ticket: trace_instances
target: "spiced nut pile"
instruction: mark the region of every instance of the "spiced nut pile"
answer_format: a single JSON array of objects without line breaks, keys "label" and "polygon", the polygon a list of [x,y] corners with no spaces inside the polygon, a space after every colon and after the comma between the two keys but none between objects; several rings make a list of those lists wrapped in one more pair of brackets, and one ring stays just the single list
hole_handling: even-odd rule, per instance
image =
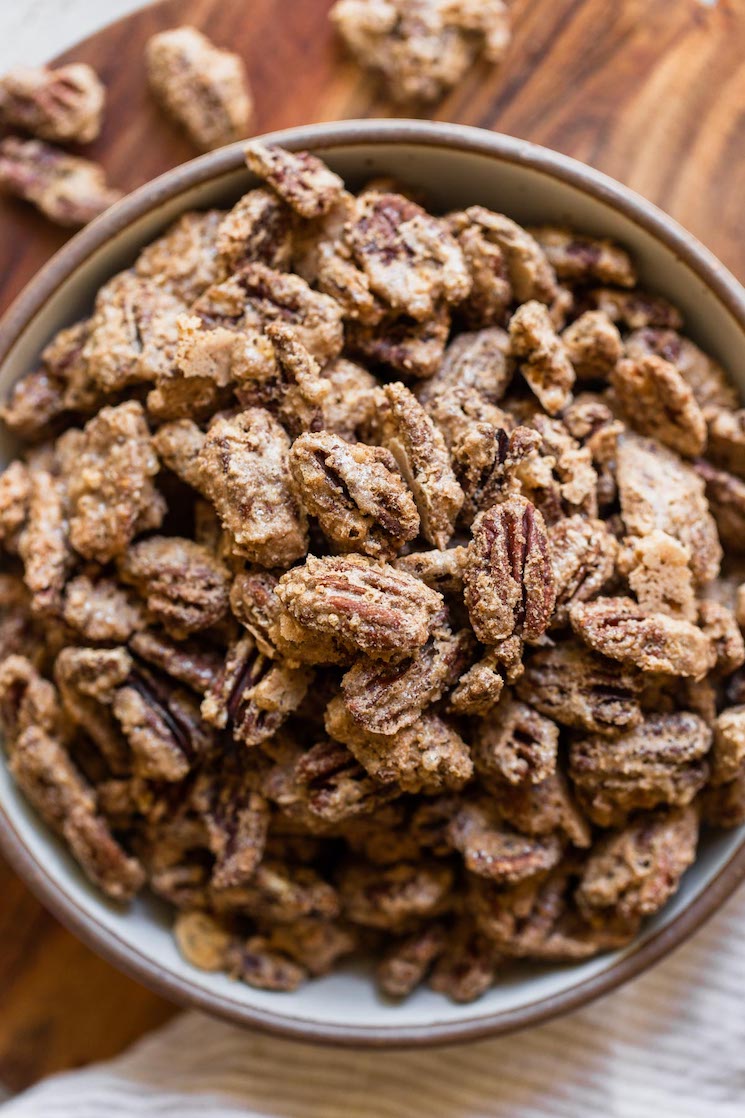
[{"label": "spiced nut pile", "polygon": [[174,905],[177,944],[190,962],[266,989],[289,990],[353,954],[375,957],[381,990],[401,998],[423,981],[457,1001],[479,997],[517,959],[572,962],[627,943],[676,890],[696,855],[700,828],[745,822],[745,414],[724,371],[687,336],[677,308],[639,286],[632,257],[614,242],[551,226],[528,229],[480,206],[435,217],[399,183],[376,179],[355,195],[316,157],[250,143],[245,158],[259,181],[230,211],[188,212],[99,290],[89,317],[62,330],[6,399],[1,417],[25,448],[0,477],[0,716],[9,769],[22,791],[108,898],[125,904],[145,887]]}]

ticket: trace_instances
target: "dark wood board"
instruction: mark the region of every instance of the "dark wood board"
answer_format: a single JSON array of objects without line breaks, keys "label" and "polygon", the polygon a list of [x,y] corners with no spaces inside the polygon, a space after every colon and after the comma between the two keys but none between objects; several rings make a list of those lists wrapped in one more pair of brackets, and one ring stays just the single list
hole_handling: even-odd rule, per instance
[{"label": "dark wood board", "polygon": [[[511,133],[575,156],[627,183],[669,212],[698,236],[740,277],[745,276],[745,239],[741,234],[742,199],[745,192],[745,2],[724,0],[712,7],[686,0],[513,0],[515,33],[507,61],[498,72],[478,65],[431,116]],[[396,115],[373,84],[343,55],[326,17],[332,0],[165,0],[131,15],[65,53],[64,60],[90,61],[109,88],[108,114],[102,137],[85,152],[105,164],[112,183],[128,191],[194,155],[189,143],[158,110],[146,90],[143,45],[155,31],[185,23],[193,24],[246,58],[256,100],[255,132],[330,119]],[[108,1056],[169,1016],[172,1008],[98,959],[49,917],[11,871],[0,863],[0,1082],[19,1089],[48,1072]],[[0,311],[66,238],[22,203],[0,202]]]}]

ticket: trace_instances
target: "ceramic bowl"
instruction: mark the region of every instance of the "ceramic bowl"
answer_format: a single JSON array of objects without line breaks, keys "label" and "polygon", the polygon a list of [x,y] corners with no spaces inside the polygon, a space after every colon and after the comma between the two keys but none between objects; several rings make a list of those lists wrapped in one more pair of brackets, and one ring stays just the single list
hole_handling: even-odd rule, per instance
[{"label": "ceramic bowl", "polygon": [[[146,896],[124,912],[111,905],[89,885],[70,857],[27,805],[0,764],[0,846],[16,870],[56,916],[102,956],[165,996],[234,1021],[309,1040],[379,1046],[443,1043],[515,1030],[578,1007],[644,970],[692,933],[728,896],[745,873],[745,828],[707,836],[677,895],[626,949],[576,965],[520,968],[506,974],[490,992],[472,1005],[456,1005],[425,988],[399,1006],[380,997],[363,968],[348,967],[291,993],[270,993],[194,969],[180,957],[171,935],[169,910]],[[268,138],[292,149],[313,149],[354,188],[373,175],[393,175],[422,189],[436,211],[479,204],[504,212],[520,222],[566,222],[586,232],[617,238],[633,252],[643,284],[681,306],[691,335],[745,385],[745,292],[718,261],[674,221],[621,185],[567,157],[513,138],[461,126],[409,121],[361,121],[307,126],[275,134]],[[30,283],[0,324],[0,393],[32,366],[51,335],[89,310],[96,290],[112,274],[131,263],[140,248],[187,208],[229,205],[253,184],[237,144],[176,168],[130,195],[72,239]],[[0,454],[5,461],[14,450],[5,434]]]}]

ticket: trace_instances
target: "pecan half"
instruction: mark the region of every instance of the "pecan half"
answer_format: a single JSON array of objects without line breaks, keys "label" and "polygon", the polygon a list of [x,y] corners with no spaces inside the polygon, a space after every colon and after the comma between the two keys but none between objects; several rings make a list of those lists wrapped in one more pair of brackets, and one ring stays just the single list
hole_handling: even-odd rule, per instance
[{"label": "pecan half", "polygon": [[550,622],[555,603],[555,590],[547,532],[540,512],[525,498],[513,495],[502,504],[480,514],[473,526],[473,538],[469,546],[464,574],[466,603],[475,633],[483,643],[494,644],[516,634],[530,640],[540,637]]},{"label": "pecan half", "polygon": [[478,772],[505,780],[510,784],[540,783],[551,775],[556,768],[559,734],[558,726],[554,722],[540,714],[529,705],[508,698],[487,718],[480,721],[476,729],[474,741],[474,760]]},{"label": "pecan half", "polygon": [[122,192],[108,186],[103,168],[96,163],[69,154],[51,145],[38,140],[24,140],[7,135],[0,143],[0,191],[13,195],[36,206],[49,220],[63,226],[78,226],[85,225],[122,197]]},{"label": "pecan half", "polygon": [[486,804],[473,802],[463,804],[457,811],[449,826],[449,834],[454,847],[462,854],[466,868],[472,873],[507,884],[512,884],[545,872],[557,865],[561,857],[563,845],[557,835],[529,837],[512,830],[499,820]]},{"label": "pecan half", "polygon": [[258,141],[252,141],[243,149],[248,169],[265,182],[297,213],[308,220],[327,213],[338,198],[343,188],[343,181],[319,159],[308,152],[289,152],[278,146],[268,146]]},{"label": "pecan half", "polygon": [[616,538],[608,531],[604,521],[575,516],[560,520],[548,530],[553,578],[557,590],[555,611],[551,626],[560,628],[568,623],[570,607],[575,603],[588,601],[598,596],[613,579],[619,547]]},{"label": "pecan half", "polygon": [[709,765],[704,759],[711,745],[712,733],[701,718],[687,711],[668,715],[653,715],[622,736],[611,740],[604,736],[574,742],[570,747],[569,773],[586,811],[592,821],[602,826],[622,825],[630,812],[662,805],[683,806],[690,803],[703,786],[709,776]]},{"label": "pecan half", "polygon": [[452,870],[447,864],[423,861],[416,864],[405,863],[383,868],[362,863],[351,864],[343,868],[339,880],[339,891],[344,914],[352,922],[367,927],[402,932],[423,919],[439,915],[451,907]]},{"label": "pecan half", "polygon": [[322,529],[337,550],[343,552],[355,551],[381,558],[392,556],[419,533],[419,518],[412,494],[401,477],[393,455],[384,448],[347,443],[332,433],[303,434],[293,445],[290,457],[290,467],[301,498],[308,513],[317,518]]},{"label": "pecan half", "polygon": [[680,454],[692,457],[702,453],[705,447],[707,435],[706,421],[691,389],[675,365],[657,356],[648,356],[636,360],[624,359],[618,362],[611,377],[612,386],[624,412],[630,419],[634,427],[642,434],[654,437]]},{"label": "pecan half", "polygon": [[549,414],[554,415],[563,409],[570,400],[575,378],[575,372],[561,338],[556,334],[547,309],[542,303],[534,300],[520,306],[510,319],[509,328],[512,355],[517,359],[519,369],[532,391]]}]

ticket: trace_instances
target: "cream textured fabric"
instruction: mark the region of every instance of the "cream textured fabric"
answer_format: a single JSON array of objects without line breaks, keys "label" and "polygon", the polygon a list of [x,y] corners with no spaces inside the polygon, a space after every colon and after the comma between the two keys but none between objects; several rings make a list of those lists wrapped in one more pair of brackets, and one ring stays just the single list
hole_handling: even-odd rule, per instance
[{"label": "cream textured fabric", "polygon": [[52,1078],[0,1108],[0,1118],[282,1118],[745,1118],[745,893],[741,892],[692,940],[657,968],[593,1006],[550,1024],[514,1036],[450,1048],[388,1053],[321,1048],[243,1031],[189,1012],[110,1063]]}]

